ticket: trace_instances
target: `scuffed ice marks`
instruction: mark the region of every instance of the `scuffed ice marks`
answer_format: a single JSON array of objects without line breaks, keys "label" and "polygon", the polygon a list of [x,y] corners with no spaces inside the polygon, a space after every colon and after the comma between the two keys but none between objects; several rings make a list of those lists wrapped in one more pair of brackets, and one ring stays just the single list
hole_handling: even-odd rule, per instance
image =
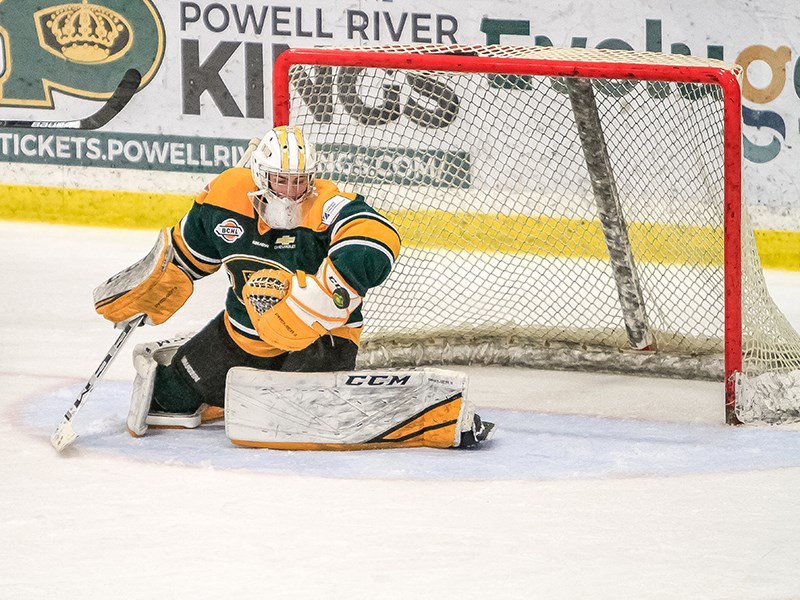
[{"label": "scuffed ice marks", "polygon": [[[87,405],[74,425],[81,436],[68,460],[80,460],[80,453],[102,454],[122,460],[148,462],[181,467],[245,471],[257,473],[336,478],[414,480],[556,480],[666,476],[758,470],[800,466],[800,431],[793,429],[716,426],[651,422],[600,417],[545,414],[478,407],[482,416],[499,424],[499,432],[491,442],[474,450],[407,449],[349,452],[286,452],[236,447],[227,440],[222,423],[213,424],[194,430],[156,430],[137,440],[129,436],[124,426],[131,384],[127,382],[110,381],[99,384],[92,402]],[[19,408],[15,425],[40,438],[43,445],[63,414],[63,409],[79,389],[78,385],[49,392]]]}]

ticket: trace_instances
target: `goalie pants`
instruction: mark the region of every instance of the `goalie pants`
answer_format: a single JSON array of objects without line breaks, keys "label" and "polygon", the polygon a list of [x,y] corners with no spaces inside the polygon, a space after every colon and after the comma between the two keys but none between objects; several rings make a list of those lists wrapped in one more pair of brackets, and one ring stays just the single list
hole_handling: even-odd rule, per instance
[{"label": "goalie pants", "polygon": [[350,340],[329,335],[322,337],[303,350],[285,353],[269,358],[258,357],[245,352],[230,338],[225,327],[222,312],[204,328],[181,346],[168,366],[158,365],[153,394],[153,407],[168,412],[190,413],[196,411],[202,403],[223,408],[227,372],[231,367],[240,366],[268,370],[290,372],[328,372],[354,369],[358,347]]}]

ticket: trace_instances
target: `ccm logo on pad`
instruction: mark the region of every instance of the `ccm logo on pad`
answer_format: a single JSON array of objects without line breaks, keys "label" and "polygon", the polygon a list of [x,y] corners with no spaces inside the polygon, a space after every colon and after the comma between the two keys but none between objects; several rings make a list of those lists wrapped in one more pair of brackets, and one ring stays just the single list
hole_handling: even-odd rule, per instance
[{"label": "ccm logo on pad", "polygon": [[410,375],[399,376],[395,375],[350,375],[345,382],[345,385],[350,385],[357,386],[364,385],[373,386],[396,385],[406,385],[410,379]]}]

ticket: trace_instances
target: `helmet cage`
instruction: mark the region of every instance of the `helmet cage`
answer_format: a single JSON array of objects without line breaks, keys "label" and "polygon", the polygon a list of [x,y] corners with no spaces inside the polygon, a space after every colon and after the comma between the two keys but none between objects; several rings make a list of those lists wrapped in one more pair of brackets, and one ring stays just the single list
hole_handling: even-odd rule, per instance
[{"label": "helmet cage", "polygon": [[298,128],[282,126],[270,130],[259,144],[251,156],[250,163],[251,175],[259,191],[253,196],[260,196],[262,201],[268,201],[274,197],[297,203],[303,202],[314,189],[314,170],[315,164],[313,147],[306,143],[303,135]]}]

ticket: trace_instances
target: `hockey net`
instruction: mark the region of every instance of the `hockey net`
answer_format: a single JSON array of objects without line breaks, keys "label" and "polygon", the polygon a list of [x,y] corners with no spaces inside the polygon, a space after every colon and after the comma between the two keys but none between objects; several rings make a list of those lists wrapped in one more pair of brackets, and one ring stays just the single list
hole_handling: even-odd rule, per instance
[{"label": "hockey net", "polygon": [[405,245],[391,278],[366,298],[366,322],[359,364],[370,367],[433,364],[501,364],[553,369],[581,369],[725,380],[727,421],[776,422],[800,419],[800,339],[768,295],[741,191],[741,68],[711,59],[628,51],[489,46],[393,46],[389,47],[291,50],[281,55],[274,70],[274,123],[296,123],[316,145],[320,175],[363,195],[398,227]]}]

